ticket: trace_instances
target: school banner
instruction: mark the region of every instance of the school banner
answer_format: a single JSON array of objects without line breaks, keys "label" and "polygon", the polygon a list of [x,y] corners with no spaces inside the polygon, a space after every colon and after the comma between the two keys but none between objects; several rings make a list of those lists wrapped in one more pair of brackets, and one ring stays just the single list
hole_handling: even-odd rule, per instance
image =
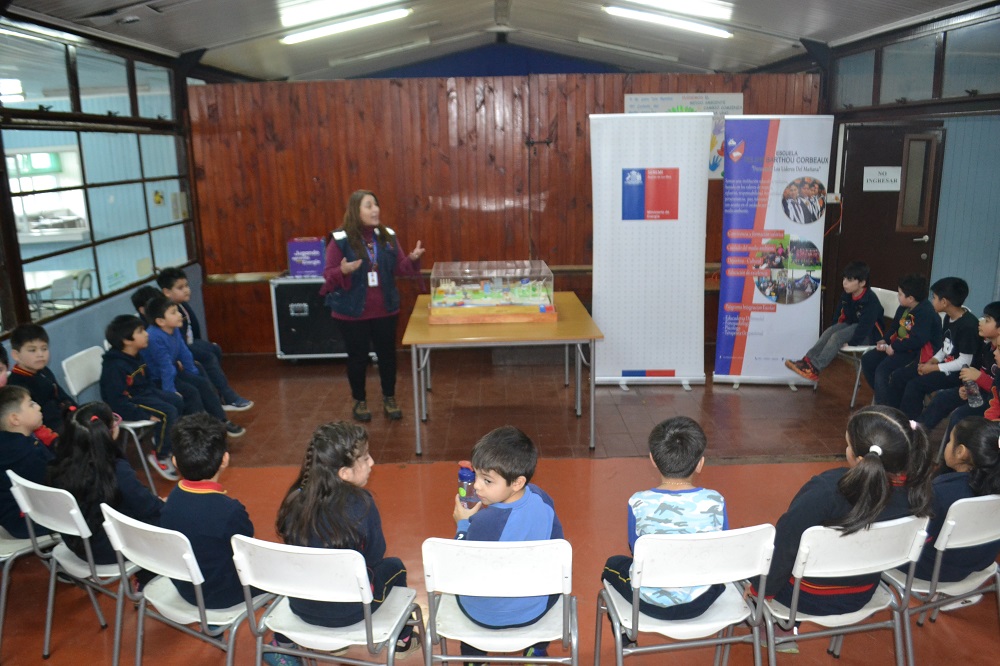
[{"label": "school banner", "polygon": [[784,367],[785,358],[800,356],[817,340],[821,295],[822,252],[833,121],[832,116],[726,116],[726,136],[721,283],[714,382],[810,384]]},{"label": "school banner", "polygon": [[710,138],[713,122],[711,113],[590,115],[593,198],[593,317],[605,336],[597,345],[594,373],[596,383],[704,383],[704,265],[708,180],[705,175],[704,148]]}]

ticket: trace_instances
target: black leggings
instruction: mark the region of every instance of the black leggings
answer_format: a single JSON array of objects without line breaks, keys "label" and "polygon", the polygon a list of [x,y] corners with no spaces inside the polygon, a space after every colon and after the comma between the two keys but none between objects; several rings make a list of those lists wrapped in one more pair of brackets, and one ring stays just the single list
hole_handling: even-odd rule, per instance
[{"label": "black leggings", "polygon": [[[703,614],[725,590],[725,585],[715,584],[699,596],[686,603],[667,607],[651,604],[640,598],[640,612],[656,619],[669,620],[682,620],[695,618]],[[634,558],[626,556],[613,556],[607,560],[602,576],[602,580],[606,581],[627,600],[631,601],[633,593],[630,578],[630,569]]]},{"label": "black leggings", "polygon": [[396,351],[395,347],[398,313],[390,316],[364,320],[348,320],[336,319],[337,325],[344,340],[348,356],[347,363],[347,372],[352,394],[354,400],[366,400],[366,376],[369,359],[368,353],[373,347],[378,359],[378,366],[383,397],[394,397],[396,380]]}]

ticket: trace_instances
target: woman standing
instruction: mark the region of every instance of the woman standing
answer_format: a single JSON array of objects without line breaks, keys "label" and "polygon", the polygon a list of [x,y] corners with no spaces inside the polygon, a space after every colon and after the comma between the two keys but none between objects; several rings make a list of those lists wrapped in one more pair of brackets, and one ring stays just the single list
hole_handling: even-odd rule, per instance
[{"label": "woman standing", "polygon": [[372,419],[367,404],[365,382],[369,351],[373,347],[377,357],[383,400],[383,410],[387,418],[394,420],[403,418],[394,398],[396,378],[396,333],[400,301],[394,275],[419,275],[419,260],[425,250],[419,241],[409,254],[402,253],[394,231],[381,223],[379,204],[373,192],[359,189],[350,195],[342,227],[333,232],[327,246],[323,293],[344,340],[348,355],[347,368],[353,401],[352,415],[356,421],[367,422]]}]

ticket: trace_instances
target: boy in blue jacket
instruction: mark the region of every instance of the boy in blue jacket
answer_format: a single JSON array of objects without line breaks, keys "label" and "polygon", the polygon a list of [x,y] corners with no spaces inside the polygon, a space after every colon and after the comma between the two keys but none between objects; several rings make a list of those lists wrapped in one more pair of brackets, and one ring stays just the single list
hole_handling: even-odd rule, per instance
[{"label": "boy in blue jacket", "polygon": [[45,483],[47,465],[54,457],[49,448],[32,434],[42,425],[42,412],[40,406],[32,399],[28,390],[20,386],[5,386],[0,389],[0,465],[3,470],[0,474],[0,524],[12,537],[24,539],[29,537],[24,518],[11,492],[11,483],[5,471],[12,470],[23,478],[38,483]]},{"label": "boy in blue jacket", "polygon": [[8,378],[7,384],[21,386],[30,392],[32,399],[41,406],[43,422],[34,434],[46,445],[50,446],[58,437],[62,429],[64,410],[78,405],[58,382],[53,372],[48,366],[50,360],[49,339],[48,334],[42,326],[35,324],[22,324],[12,331],[10,341],[15,364]]}]

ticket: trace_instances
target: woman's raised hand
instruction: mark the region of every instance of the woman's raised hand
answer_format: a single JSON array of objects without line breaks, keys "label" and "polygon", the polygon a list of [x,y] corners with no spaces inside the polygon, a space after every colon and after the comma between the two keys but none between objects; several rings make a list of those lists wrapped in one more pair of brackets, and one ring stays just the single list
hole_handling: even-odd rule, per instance
[{"label": "woman's raised hand", "polygon": [[360,259],[352,262],[348,262],[345,257],[341,260],[340,269],[344,275],[348,275],[359,269],[363,261]]},{"label": "woman's raised hand", "polygon": [[418,240],[416,246],[412,252],[408,256],[410,260],[414,262],[420,259],[420,257],[424,254],[425,250],[422,246],[422,242]]}]

